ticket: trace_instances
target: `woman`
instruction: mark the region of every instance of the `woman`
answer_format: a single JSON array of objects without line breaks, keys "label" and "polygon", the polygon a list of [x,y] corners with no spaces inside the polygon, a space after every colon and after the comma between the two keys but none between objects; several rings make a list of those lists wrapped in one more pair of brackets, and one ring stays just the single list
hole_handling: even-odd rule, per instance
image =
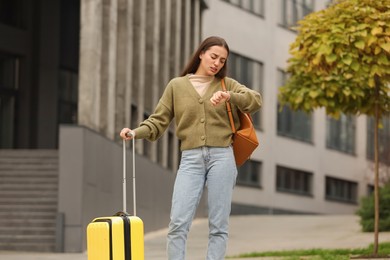
[{"label": "woman", "polygon": [[[224,260],[228,237],[228,226],[233,188],[235,184],[237,173],[232,147],[232,132],[225,104],[228,100],[232,105],[234,114],[237,122],[237,109],[251,114],[261,108],[261,95],[232,79],[225,77],[229,48],[224,39],[212,36],[202,42],[183,71],[181,77],[174,78],[168,84],[153,114],[135,129],[123,128],[119,135],[124,139],[129,140],[133,137],[138,139],[145,138],[151,141],[157,140],[167,128],[175,117],[176,133],[181,145],[182,156],[175,182],[172,200],[171,217],[167,239],[167,252],[169,260],[185,260],[185,255],[187,235],[204,188],[206,185],[208,190],[208,200],[209,240],[207,254],[207,260]],[[225,80],[227,92],[221,91],[221,79]]]}]

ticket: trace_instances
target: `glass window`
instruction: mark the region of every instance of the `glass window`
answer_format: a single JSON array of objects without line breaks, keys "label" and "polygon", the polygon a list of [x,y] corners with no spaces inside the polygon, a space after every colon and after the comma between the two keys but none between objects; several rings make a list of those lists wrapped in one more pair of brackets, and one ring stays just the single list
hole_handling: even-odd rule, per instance
[{"label": "glass window", "polygon": [[14,135],[13,135],[15,124],[14,120],[15,116],[15,98],[11,96],[4,96],[0,94],[0,148],[13,148],[14,144]]},{"label": "glass window", "polygon": [[17,92],[19,85],[19,58],[8,54],[0,53],[0,148],[14,148],[14,136],[16,121],[16,114]]},{"label": "glass window", "polygon": [[242,9],[252,13],[260,16],[264,16],[264,0],[222,0],[224,1],[234,5]]},{"label": "glass window", "polygon": [[[295,111],[291,110],[288,106],[284,106],[281,111],[278,104],[277,117],[277,131],[278,135],[287,137],[295,139],[306,142],[312,142],[312,118],[311,114],[308,114],[302,111]],[[278,70],[278,86],[284,85],[287,79],[287,75],[283,70]]]},{"label": "glass window", "polygon": [[0,53],[0,89],[5,91],[6,89],[9,90],[14,90],[18,89],[18,85],[19,75],[18,76],[19,70],[19,59],[15,56],[3,53]]},{"label": "glass window", "polygon": [[25,0],[0,0],[0,23],[6,24],[6,25],[23,29],[25,26],[25,20],[27,16],[26,13],[27,9]]},{"label": "glass window", "polygon": [[313,175],[312,173],[280,166],[277,166],[277,170],[276,187],[277,191],[284,192],[292,193],[300,195],[304,195],[308,196],[312,195],[312,183]]},{"label": "glass window", "polygon": [[325,198],[328,200],[333,200],[342,202],[355,203],[357,202],[357,184],[358,183],[326,176],[326,191]]},{"label": "glass window", "polygon": [[72,124],[77,124],[77,119],[78,97],[78,74],[75,72],[69,70],[61,69],[59,73],[59,112],[58,110],[59,116],[59,123]]},{"label": "glass window", "polygon": [[355,124],[355,117],[342,114],[339,119],[335,119],[327,116],[327,139],[326,143],[328,148],[336,150],[350,154],[355,154],[355,131],[356,133]]},{"label": "glass window", "polygon": [[333,4],[333,0],[328,0],[325,5],[327,9],[329,7]]},{"label": "glass window", "polygon": [[281,112],[278,112],[277,123],[277,130],[278,135],[287,137],[295,139],[306,142],[312,142],[312,133],[311,129],[312,129],[311,115],[306,114],[305,112],[299,111],[293,111],[286,106],[285,106]]},{"label": "glass window", "polygon": [[[379,159],[380,163],[383,163],[390,166],[390,117],[384,117],[382,120],[382,128],[379,128],[378,136],[379,150]],[[367,158],[374,161],[374,138],[375,122],[374,118],[371,117],[367,119]]]},{"label": "glass window", "polygon": [[303,19],[303,17],[312,12],[313,12],[314,8],[314,0],[282,0],[282,17],[281,22],[283,27],[289,28],[297,25],[297,22],[302,19]]},{"label": "glass window", "polygon": [[253,161],[249,160],[239,168],[238,167],[238,171],[237,184],[240,185],[256,187],[261,187],[261,176],[262,166],[261,162]]},{"label": "glass window", "polygon": [[369,196],[374,193],[374,189],[375,189],[374,185],[369,184],[368,183],[367,187],[366,191],[367,189],[366,196]]},{"label": "glass window", "polygon": [[[261,93],[262,93],[263,75],[263,64],[235,53],[230,52],[229,57],[228,64],[228,75],[238,81],[242,84]],[[252,115],[254,126],[260,130],[262,126],[261,114],[261,110]]]}]

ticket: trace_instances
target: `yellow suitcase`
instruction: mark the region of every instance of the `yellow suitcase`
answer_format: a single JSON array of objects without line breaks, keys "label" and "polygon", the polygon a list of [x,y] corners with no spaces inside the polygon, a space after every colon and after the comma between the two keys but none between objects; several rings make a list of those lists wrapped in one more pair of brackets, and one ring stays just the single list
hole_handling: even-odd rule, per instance
[{"label": "yellow suitcase", "polygon": [[144,237],[143,223],[141,219],[135,216],[130,216],[122,212],[117,216],[96,218],[87,226],[87,236],[88,260],[144,260]]},{"label": "yellow suitcase", "polygon": [[133,204],[134,216],[130,216],[126,211],[126,148],[125,141],[123,141],[123,212],[119,212],[112,216],[95,218],[87,227],[87,248],[88,260],[144,260],[144,230],[142,220],[136,216],[135,177],[135,159],[134,138],[133,143]]}]

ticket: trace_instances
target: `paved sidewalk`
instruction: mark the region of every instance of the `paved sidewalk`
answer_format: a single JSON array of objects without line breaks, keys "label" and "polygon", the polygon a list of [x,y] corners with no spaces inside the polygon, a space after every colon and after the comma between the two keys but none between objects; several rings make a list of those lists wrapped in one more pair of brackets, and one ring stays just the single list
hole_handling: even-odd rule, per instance
[{"label": "paved sidewalk", "polygon": [[[230,222],[230,237],[227,251],[227,255],[230,256],[257,251],[321,248],[327,249],[336,248],[356,248],[365,247],[374,242],[374,235],[371,233],[364,233],[360,231],[359,217],[351,215],[257,215],[253,216],[232,216]],[[208,228],[207,219],[198,219],[194,221],[188,240],[187,260],[200,260],[205,259],[208,236]],[[49,254],[9,252],[0,252],[0,260],[87,260],[87,253],[71,254]],[[166,240],[166,230],[160,230],[145,235],[145,260],[166,260],[165,248]],[[379,234],[379,242],[390,242],[390,232],[383,232]]]}]

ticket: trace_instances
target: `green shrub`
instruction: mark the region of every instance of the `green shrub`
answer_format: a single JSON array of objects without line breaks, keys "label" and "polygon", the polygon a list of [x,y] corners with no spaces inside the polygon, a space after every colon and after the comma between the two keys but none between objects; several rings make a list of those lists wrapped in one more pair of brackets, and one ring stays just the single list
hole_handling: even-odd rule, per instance
[{"label": "green shrub", "polygon": [[[379,189],[379,231],[390,231],[390,184],[387,184]],[[374,232],[374,219],[375,215],[374,202],[374,194],[370,194],[372,195],[362,198],[360,207],[357,212],[360,217],[360,223],[364,232]]]}]

